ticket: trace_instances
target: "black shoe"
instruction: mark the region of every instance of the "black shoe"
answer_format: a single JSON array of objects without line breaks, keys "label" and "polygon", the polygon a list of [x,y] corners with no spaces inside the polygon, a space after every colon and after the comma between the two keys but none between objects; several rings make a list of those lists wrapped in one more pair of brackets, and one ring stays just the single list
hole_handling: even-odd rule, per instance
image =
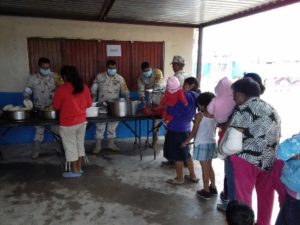
[{"label": "black shoe", "polygon": [[218,193],[217,189],[213,187],[209,186],[209,190],[211,195],[216,196]]},{"label": "black shoe", "polygon": [[217,204],[217,210],[221,211],[222,212],[226,212],[227,206],[229,204],[225,203],[219,203],[221,204]]},{"label": "black shoe", "polygon": [[229,202],[228,196],[226,195],[224,191],[223,190],[220,194],[220,198],[222,202],[226,203]]},{"label": "black shoe", "polygon": [[208,192],[203,189],[201,190],[200,190],[196,192],[197,196],[203,199],[208,200],[212,197],[211,196],[210,192]]}]

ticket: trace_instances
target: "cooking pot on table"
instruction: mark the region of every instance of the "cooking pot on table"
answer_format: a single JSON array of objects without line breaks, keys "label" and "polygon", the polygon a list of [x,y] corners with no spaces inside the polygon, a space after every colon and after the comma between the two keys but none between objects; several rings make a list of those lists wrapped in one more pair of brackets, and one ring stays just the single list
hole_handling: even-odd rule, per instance
[{"label": "cooking pot on table", "polygon": [[136,114],[139,109],[140,101],[136,101],[128,100],[122,98],[117,100],[107,102],[107,109],[108,113],[110,116],[123,117],[127,116],[136,115]]},{"label": "cooking pot on table", "polygon": [[141,101],[137,100],[131,100],[130,103],[130,115],[137,115],[138,111],[140,111],[143,107],[141,103]]},{"label": "cooking pot on table", "polygon": [[161,100],[163,96],[165,91],[163,90],[165,89],[146,89],[145,92],[146,105],[151,108],[154,106],[155,106],[159,105],[160,101]]},{"label": "cooking pot on table", "polygon": [[38,118],[48,120],[54,120],[58,119],[58,112],[54,110],[37,110],[37,114]]},{"label": "cooking pot on table", "polygon": [[20,120],[26,120],[31,118],[32,116],[32,110],[18,109],[20,110],[9,111],[7,110],[3,110],[3,118],[5,119],[17,121]]}]

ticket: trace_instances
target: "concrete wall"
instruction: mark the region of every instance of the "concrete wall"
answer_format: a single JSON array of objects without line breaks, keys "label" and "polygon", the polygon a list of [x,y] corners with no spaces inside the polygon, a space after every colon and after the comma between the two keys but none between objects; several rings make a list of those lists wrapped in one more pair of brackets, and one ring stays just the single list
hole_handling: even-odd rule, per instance
[{"label": "concrete wall", "polygon": [[185,57],[187,63],[185,67],[186,72],[191,73],[192,69],[193,28],[182,28],[154,26],[131,25],[107,23],[78,21],[51,19],[36,18],[16,17],[0,16],[0,66],[1,70],[0,79],[0,92],[19,92],[23,90],[29,72],[29,68],[27,48],[27,37],[60,38],[96,39],[109,40],[132,41],[165,41],[165,63],[164,67],[166,76],[173,74],[172,68],[169,64],[174,54],[179,54]]}]

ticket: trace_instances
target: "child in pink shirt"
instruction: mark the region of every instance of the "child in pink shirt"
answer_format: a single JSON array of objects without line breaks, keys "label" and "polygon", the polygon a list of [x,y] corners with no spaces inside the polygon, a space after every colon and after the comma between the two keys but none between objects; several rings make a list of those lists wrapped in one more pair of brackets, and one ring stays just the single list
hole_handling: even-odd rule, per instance
[{"label": "child in pink shirt", "polygon": [[218,124],[226,123],[234,108],[236,104],[233,99],[233,93],[231,87],[231,82],[227,77],[223,77],[218,83],[215,88],[215,93],[216,97],[211,101],[207,108],[208,112],[212,115]]}]

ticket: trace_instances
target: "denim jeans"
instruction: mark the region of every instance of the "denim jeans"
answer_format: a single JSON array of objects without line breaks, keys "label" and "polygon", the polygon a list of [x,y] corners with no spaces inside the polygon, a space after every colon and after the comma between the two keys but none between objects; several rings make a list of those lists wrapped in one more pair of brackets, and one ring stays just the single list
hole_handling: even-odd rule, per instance
[{"label": "denim jeans", "polygon": [[230,160],[230,157],[227,157],[224,161],[225,170],[226,182],[227,193],[229,200],[235,200],[234,184],[233,175],[234,177],[232,166],[232,164]]},{"label": "denim jeans", "polygon": [[286,194],[285,200],[283,205],[281,209],[277,218],[276,223],[275,225],[296,225],[300,224],[300,200],[295,199],[290,196],[291,195]]}]

